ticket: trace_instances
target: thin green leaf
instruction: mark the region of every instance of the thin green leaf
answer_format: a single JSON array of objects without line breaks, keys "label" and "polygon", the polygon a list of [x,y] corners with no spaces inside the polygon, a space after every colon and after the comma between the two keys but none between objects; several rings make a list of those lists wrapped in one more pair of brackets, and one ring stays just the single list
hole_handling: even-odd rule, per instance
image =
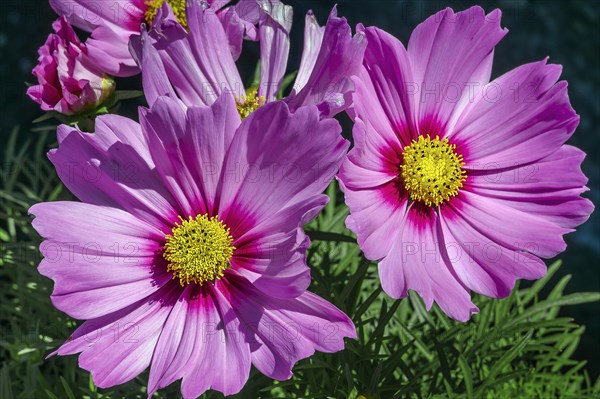
[{"label": "thin green leaf", "polygon": [[311,240],[316,241],[340,242],[345,242],[354,243],[356,242],[355,238],[341,234],[319,231],[306,231]]},{"label": "thin green leaf", "polygon": [[76,399],[74,394],[69,386],[68,382],[61,376],[60,375],[60,380],[67,396],[68,398],[69,399]]},{"label": "thin green leaf", "polygon": [[468,399],[474,399],[474,388],[472,372],[470,367],[466,359],[461,355],[459,355],[458,360],[458,364],[461,370],[461,375],[465,384],[466,393]]}]

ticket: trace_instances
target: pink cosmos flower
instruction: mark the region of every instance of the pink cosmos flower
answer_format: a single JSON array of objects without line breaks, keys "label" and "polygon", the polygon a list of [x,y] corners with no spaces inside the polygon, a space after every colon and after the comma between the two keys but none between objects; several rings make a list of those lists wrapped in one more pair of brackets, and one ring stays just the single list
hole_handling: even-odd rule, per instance
[{"label": "pink cosmos flower", "polygon": [[[50,0],[50,5],[60,15],[64,16],[76,27],[92,33],[87,42],[91,56],[101,69],[116,76],[131,76],[139,73],[139,68],[129,52],[129,41],[131,36],[140,34],[142,24],[152,26],[157,18],[167,18],[180,21],[183,26],[187,25],[185,9],[187,0]],[[237,59],[240,53],[243,39],[257,40],[257,30],[253,23],[262,23],[267,20],[272,21],[271,11],[285,8],[279,0],[241,0],[235,7],[225,7],[232,0],[204,0],[213,13],[217,13],[226,30],[233,55]]]},{"label": "pink cosmos flower", "polygon": [[585,221],[593,210],[592,202],[581,197],[587,181],[580,168],[585,153],[565,143],[578,125],[579,118],[569,103],[566,81],[557,82],[562,67],[541,61],[521,66],[490,82],[494,48],[507,32],[500,27],[500,10],[486,15],[479,6],[457,13],[448,8],[429,18],[415,29],[406,48],[397,39],[377,28],[362,28],[368,40],[363,69],[356,81],[353,113],[356,123],[353,133],[356,144],[341,168],[339,179],[351,212],[346,225],[357,234],[360,246],[369,259],[379,261],[379,273],[383,289],[394,298],[406,297],[408,289],[418,292],[429,308],[435,300],[445,313],[457,320],[466,321],[478,309],[470,300],[470,290],[495,298],[507,296],[518,278],[537,279],[545,274],[546,266],[540,258],[552,258],[565,249],[564,235]]},{"label": "pink cosmos flower", "polygon": [[[261,105],[276,100],[286,69],[289,50],[289,26],[279,30],[276,24],[267,23],[259,25],[261,50],[261,74],[259,88],[245,88],[232,56],[222,49],[226,38],[226,32],[216,16],[196,2],[192,2],[187,9],[189,34],[181,25],[167,21],[156,26],[154,31],[149,34],[143,32],[139,41],[132,43],[143,71],[143,81],[146,98],[150,104],[161,95],[179,98],[185,105],[210,105],[222,92],[232,93],[237,100],[240,114],[245,117]],[[306,15],[305,44],[301,64],[292,93],[285,100],[293,110],[308,104],[316,104],[325,117],[330,117],[350,106],[353,87],[351,79],[360,69],[366,42],[362,33],[352,36],[350,27],[344,18],[338,18],[334,7],[325,27],[319,26],[311,11]],[[291,21],[289,17],[279,17],[283,21]]]},{"label": "pink cosmos flower", "polygon": [[103,74],[89,57],[85,44],[81,43],[69,23],[62,17],[52,24],[55,33],[50,34],[45,43],[38,51],[39,55],[38,64],[31,73],[38,78],[38,84],[28,88],[27,95],[33,100],[39,103],[44,111],[56,111],[66,115],[71,115],[96,106],[100,104],[113,93],[115,86],[114,81],[109,77]]},{"label": "pink cosmos flower", "polygon": [[63,125],[58,130],[59,147],[48,154],[64,184],[83,202],[57,202],[36,204],[31,209],[34,227],[45,240],[40,248],[44,256],[38,271],[56,282],[51,299],[56,307],[75,318],[86,320],[54,354],[65,355],[80,353],[79,366],[90,371],[97,386],[108,387],[129,381],[150,366],[148,396],[180,378],[183,398],[196,398],[209,388],[228,395],[239,392],[248,378],[251,364],[267,376],[280,380],[290,378],[293,364],[317,351],[334,352],[344,348],[344,337],[356,338],[355,328],[347,316],[325,300],[309,292],[310,272],[305,260],[309,240],[301,228],[323,208],[329,198],[322,194],[338,169],[348,148],[336,120],[320,120],[316,107],[303,107],[292,114],[283,102],[270,103],[241,122],[234,99],[226,93],[210,106],[182,108],[178,102],[165,97],[157,99],[150,109],[140,109],[141,124],[117,115],[98,116],[94,135]]}]

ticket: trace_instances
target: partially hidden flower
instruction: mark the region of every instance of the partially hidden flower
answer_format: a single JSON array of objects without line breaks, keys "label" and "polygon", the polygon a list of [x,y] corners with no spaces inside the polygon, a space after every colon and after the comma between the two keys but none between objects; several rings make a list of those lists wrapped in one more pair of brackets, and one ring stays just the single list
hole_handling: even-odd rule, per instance
[{"label": "partially hidden flower", "polygon": [[[245,88],[233,57],[224,50],[226,32],[216,16],[197,2],[191,2],[187,10],[188,33],[180,24],[164,23],[148,34],[143,31],[139,40],[131,42],[143,71],[143,81],[146,98],[150,104],[161,95],[178,98],[186,105],[209,105],[223,92],[232,93],[237,100],[240,114],[245,117],[260,106],[276,100],[285,74],[289,51],[289,25],[284,24],[291,19],[278,14],[291,14],[291,10],[274,13],[283,25],[268,21],[259,25],[261,73],[258,87]],[[362,32],[353,36],[346,20],[338,17],[335,7],[329,17],[325,27],[320,27],[311,11],[306,15],[305,45],[300,67],[293,90],[290,95],[283,99],[294,110],[309,104],[316,104],[324,117],[330,117],[350,106],[353,87],[351,77],[359,72],[366,43]]]},{"label": "partially hidden flower", "polygon": [[80,42],[76,34],[64,17],[53,22],[54,33],[50,34],[45,43],[38,51],[39,55],[38,64],[31,73],[38,78],[38,84],[28,88],[27,95],[33,100],[39,103],[44,111],[55,111],[66,115],[70,115],[94,108],[102,103],[114,92],[115,84],[113,79],[101,71],[89,57],[86,45]]},{"label": "partially hidden flower", "polygon": [[357,79],[352,114],[355,118],[354,147],[340,170],[339,179],[351,212],[346,225],[357,234],[359,244],[368,259],[379,261],[379,273],[383,289],[394,298],[406,297],[408,290],[415,290],[430,308],[434,300],[445,313],[457,320],[466,321],[478,309],[471,301],[470,290],[498,299],[510,293],[517,279],[538,279],[546,273],[546,266],[540,258],[552,258],[567,248],[562,236],[586,221],[593,209],[591,202],[582,197],[587,180],[580,169],[585,153],[566,143],[580,121],[569,102],[566,82],[560,81],[561,67],[542,61],[523,65],[490,82],[494,48],[507,32],[500,27],[500,10],[487,14],[478,6],[457,13],[448,8],[429,18],[415,29],[406,48],[394,37],[376,27],[362,28],[369,40],[362,71]]},{"label": "partially hidden flower", "polygon": [[64,184],[83,202],[50,202],[32,206],[33,226],[45,240],[39,248],[44,256],[38,271],[55,281],[52,304],[74,318],[86,320],[54,354],[65,355],[80,353],[79,366],[90,371],[97,386],[110,387],[131,380],[150,366],[148,396],[180,378],[183,398],[196,398],[209,388],[228,395],[239,392],[247,381],[251,365],[267,376],[280,380],[290,378],[293,364],[317,351],[334,352],[344,348],[344,337],[356,338],[354,326],[347,316],[327,301],[306,290],[311,280],[305,256],[310,241],[301,227],[317,215],[329,199],[322,193],[333,178],[349,146],[340,134],[341,128],[335,120],[322,120],[316,107],[304,107],[292,114],[285,103],[278,102],[266,105],[241,122],[233,97],[226,93],[210,106],[183,107],[176,101],[162,96],[148,109],[140,109],[140,124],[118,115],[98,116],[94,135],[64,125],[58,128],[59,147],[48,154]]},{"label": "partially hidden flower", "polygon": [[[143,25],[151,28],[157,20],[177,20],[183,27],[187,27],[186,0],[50,0],[50,5],[58,14],[66,17],[75,26],[92,34],[87,41],[91,56],[103,70],[113,75],[122,77],[135,75],[140,72],[138,66],[129,51],[129,41],[131,36],[140,34]],[[252,21],[259,23],[256,19],[272,3],[279,3],[279,0],[242,0],[239,5],[226,7],[232,0],[205,0],[201,2],[207,5],[223,23],[233,55],[237,59],[240,53],[243,39],[257,40],[257,30]]]}]

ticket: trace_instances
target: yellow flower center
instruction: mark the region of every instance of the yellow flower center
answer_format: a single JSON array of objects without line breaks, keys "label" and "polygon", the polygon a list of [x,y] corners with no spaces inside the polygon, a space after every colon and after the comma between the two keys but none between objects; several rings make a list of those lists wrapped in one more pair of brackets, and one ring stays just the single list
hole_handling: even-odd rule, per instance
[{"label": "yellow flower center", "polygon": [[465,165],[462,155],[455,153],[456,144],[449,144],[447,137],[441,141],[438,135],[433,139],[428,135],[419,137],[403,150],[403,160],[401,176],[404,182],[405,187],[413,201],[419,201],[429,206],[436,206],[456,195],[466,179],[466,172],[461,168]]},{"label": "yellow flower center", "polygon": [[229,266],[229,262],[235,249],[229,228],[215,216],[210,218],[206,215],[198,215],[195,219],[190,216],[188,220],[181,218],[181,223],[177,223],[170,234],[166,235],[166,241],[163,251],[163,256],[168,263],[167,271],[173,271],[173,279],[179,278],[181,286],[192,283],[201,284],[205,282],[211,282],[222,277]]},{"label": "yellow flower center", "polygon": [[242,120],[243,120],[256,110],[266,103],[266,98],[263,96],[258,96],[258,91],[256,87],[248,89],[245,97],[241,99],[236,97],[237,109],[240,115]]},{"label": "yellow flower center", "polygon": [[[186,8],[186,0],[166,0],[170,6],[174,13],[177,19],[182,26],[187,29]],[[146,0],[145,4],[147,8],[145,15],[145,19],[148,25],[151,25],[157,13],[157,10],[161,8],[164,0]]]}]

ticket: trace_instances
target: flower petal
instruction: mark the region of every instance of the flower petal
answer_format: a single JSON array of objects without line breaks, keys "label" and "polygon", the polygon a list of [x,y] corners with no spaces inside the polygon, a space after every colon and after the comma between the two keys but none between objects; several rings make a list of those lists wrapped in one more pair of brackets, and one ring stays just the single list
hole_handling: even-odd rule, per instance
[{"label": "flower petal", "polygon": [[182,377],[184,371],[193,368],[189,363],[189,359],[196,340],[199,338],[198,329],[201,325],[195,313],[191,311],[190,301],[195,289],[189,285],[184,288],[180,297],[174,305],[169,315],[166,319],[153,353],[148,382],[148,397],[152,396],[158,389],[165,387]]},{"label": "flower petal", "polygon": [[286,70],[290,47],[290,42],[289,33],[291,29],[293,15],[293,11],[292,7],[284,4],[277,0],[261,0],[262,5],[259,25],[261,72],[260,86],[258,92],[259,96],[264,96],[268,102],[275,100],[277,95],[284,75]]},{"label": "flower petal", "polygon": [[379,264],[379,274],[384,291],[394,298],[406,297],[409,289],[416,291],[423,299],[429,310],[434,300],[447,315],[458,321],[466,321],[479,310],[471,301],[469,291],[461,284],[448,263],[443,246],[440,246],[440,231],[438,217],[433,209],[414,202],[410,207],[401,228],[401,233],[390,252]]},{"label": "flower petal", "polygon": [[59,148],[49,151],[49,157],[54,165],[61,180],[79,199],[88,203],[123,209],[159,228],[168,226],[170,220],[178,215],[174,199],[160,182],[149,153],[149,144],[142,134],[139,124],[127,118],[115,115],[104,115],[96,119],[95,134],[84,133],[74,128],[64,125],[60,126],[58,130]]},{"label": "flower petal", "polygon": [[228,291],[220,281],[213,286],[209,286],[190,303],[190,311],[197,314],[198,326],[202,333],[197,336],[192,354],[188,362],[192,367],[184,374],[181,389],[184,398],[196,398],[208,389],[213,389],[221,392],[225,395],[231,395],[239,392],[248,379],[251,365],[250,344],[241,334],[240,322],[229,301],[221,291]]},{"label": "flower petal", "polygon": [[452,206],[445,206],[440,209],[440,219],[443,235],[443,244],[447,253],[449,262],[462,283],[470,289],[484,295],[496,298],[506,297],[514,287],[516,280],[521,278],[530,279],[537,279],[546,274],[546,267],[543,261],[536,256],[510,248],[492,240],[485,232],[479,231],[471,225],[469,220],[455,212]]},{"label": "flower petal", "polygon": [[237,11],[235,6],[231,6],[217,13],[218,16],[222,24],[228,39],[230,50],[235,61],[237,61],[241,53],[244,39],[247,30],[256,29],[253,25],[241,18]]},{"label": "flower petal", "polygon": [[374,132],[390,141],[399,140],[403,146],[409,145],[416,136],[417,129],[414,122],[417,105],[414,98],[416,90],[411,66],[409,62],[407,51],[399,40],[382,30],[375,27],[364,28],[359,26],[359,31],[364,31],[368,43],[365,53],[362,71],[358,77],[354,79],[356,87],[352,112],[358,117],[374,126]]},{"label": "flower petal", "polygon": [[[181,293],[181,287],[174,282],[165,287],[126,315],[118,319],[108,328],[101,329],[96,335],[97,339],[92,345],[84,349],[79,358],[79,366],[90,371],[95,385],[102,388],[107,388],[124,383],[134,378],[145,370],[150,364],[159,337],[167,319]],[[94,325],[90,320],[89,325]]]},{"label": "flower petal", "polygon": [[559,150],[536,162],[506,169],[486,171],[478,173],[471,173],[468,182],[469,189],[526,213],[535,215],[552,222],[562,227],[573,228],[581,224],[587,220],[594,208],[593,203],[580,195],[587,190],[586,184],[588,180],[581,170],[581,164],[585,156],[581,150],[564,144]]},{"label": "flower petal", "polygon": [[231,261],[233,267],[232,272],[245,278],[266,294],[281,298],[289,298],[298,296],[306,290],[310,283],[310,270],[307,264],[306,254],[310,241],[300,226],[306,223],[326,205],[328,198],[324,195],[314,197],[307,201],[293,205],[277,212],[268,219],[257,225],[235,239],[234,243],[236,250]]},{"label": "flower petal", "polygon": [[95,62],[100,69],[114,76],[125,77],[134,76],[140,72],[139,68],[129,51],[129,40],[132,35],[139,34],[139,28],[134,31],[120,28],[118,30],[108,26],[98,26],[92,33],[91,37],[86,40],[86,44],[90,58]]},{"label": "flower petal", "polygon": [[331,117],[351,106],[351,94],[354,88],[351,78],[359,72],[366,44],[364,35],[360,32],[353,36],[346,19],[337,17],[337,11],[335,7],[330,14],[326,25],[321,47],[310,76],[302,88],[295,87],[290,96],[286,100],[293,111],[304,105],[316,104],[324,116]]},{"label": "flower petal", "polygon": [[192,175],[190,170],[187,166],[184,157],[183,138],[186,133],[186,111],[178,102],[166,97],[159,97],[150,109],[142,109],[140,113],[140,121],[149,144],[149,149],[157,170],[163,182],[176,200],[179,208],[183,213],[182,217],[194,216],[205,209],[200,191],[196,182],[196,176]]},{"label": "flower petal", "polygon": [[549,65],[544,61],[524,65],[509,72],[487,85],[482,94],[476,98],[469,111],[459,119],[451,136],[458,146],[464,150],[464,157],[468,169],[485,170],[509,168],[539,160],[559,149],[573,133],[579,122],[579,118],[569,103],[566,81],[556,83],[560,75],[561,67],[557,65]]},{"label": "flower petal", "polygon": [[[153,46],[158,52],[162,61],[166,74],[163,79],[168,79],[183,103],[192,106],[208,105],[215,101],[218,95],[211,84],[202,84],[210,80],[199,67],[188,38],[187,33],[183,27],[177,23],[167,21],[160,26],[160,29],[153,31],[151,36],[154,41]],[[149,101],[150,105],[154,103]]]},{"label": "flower petal", "polygon": [[333,119],[321,120],[316,106],[303,107],[292,114],[285,103],[279,101],[264,105],[243,121],[234,138],[226,158],[223,175],[222,191],[219,210],[225,221],[230,213],[233,218],[241,210],[257,224],[269,218],[281,209],[312,198],[322,193],[336,174],[348,147],[348,142],[341,137],[339,123]]},{"label": "flower petal", "polygon": [[473,90],[478,91],[490,81],[493,49],[508,31],[500,27],[501,12],[496,10],[487,15],[481,7],[476,6],[461,12],[455,13],[449,8],[441,11],[430,17],[418,26],[411,35],[408,46],[408,56],[413,69],[414,81],[417,85],[418,122],[421,134],[442,135],[452,123],[452,119],[460,115],[461,110],[469,104]]},{"label": "flower petal", "polygon": [[213,10],[203,10],[201,2],[195,1],[190,3],[186,10],[189,33],[177,22],[166,19],[151,32],[151,37],[154,41],[153,45],[159,54],[168,78],[182,102],[189,106],[211,105],[218,98],[221,93],[227,92],[237,98],[243,98],[245,93],[244,86],[229,48],[225,31],[218,17]]},{"label": "flower petal", "polygon": [[312,10],[309,10],[306,15],[305,19],[304,46],[301,60],[294,86],[294,91],[300,91],[305,86],[309,79],[313,70],[318,57],[324,36],[325,28],[320,26],[317,21]]},{"label": "flower petal", "polygon": [[142,71],[142,82],[145,99],[151,107],[159,97],[164,96],[174,99],[178,98],[170,82],[163,63],[158,52],[154,47],[151,39],[146,30],[143,30],[140,36],[135,36],[130,39],[130,51]]},{"label": "flower petal", "polygon": [[141,113],[140,118],[144,131],[148,138],[151,156],[157,167],[158,173],[175,198],[185,217],[208,213],[215,214],[218,210],[215,205],[219,180],[226,151],[240,121],[233,99],[230,95],[224,94],[210,107],[190,107],[184,110],[179,102],[166,97],[159,98],[150,109]]},{"label": "flower petal", "polygon": [[170,276],[157,252],[161,246],[158,242],[165,237],[160,231],[121,210],[76,202],[53,202],[37,204],[29,210],[35,217],[32,225],[45,240],[40,247],[44,258],[39,267],[40,273],[54,280],[55,286],[51,299],[57,308],[77,319],[86,319],[100,317],[119,310],[149,296],[170,280]]},{"label": "flower petal", "polygon": [[259,292],[249,283],[243,279],[230,277],[229,295],[232,306],[242,323],[244,340],[251,343],[252,353],[252,364],[262,373],[273,379],[284,380],[292,376],[292,368],[297,361],[310,356],[317,350],[323,352],[335,352],[344,349],[344,338],[356,338],[356,332],[353,323],[345,314],[325,300],[308,291],[296,298],[287,300],[271,298]]},{"label": "flower petal", "polygon": [[392,134],[380,133],[370,122],[370,118],[365,121],[357,117],[353,129],[353,134],[355,145],[342,165],[338,176],[345,186],[351,189],[360,189],[376,187],[387,183],[396,179],[401,172],[400,167],[402,160],[402,147],[397,137]]},{"label": "flower petal", "polygon": [[406,193],[402,191],[397,182],[390,182],[378,187],[362,189],[353,189],[345,186],[342,179],[342,188],[345,195],[345,200],[350,210],[350,214],[347,218],[346,223],[347,227],[357,235],[358,244],[368,259],[373,260],[379,260],[388,255],[395,243],[399,238],[400,228],[405,217],[408,200]]},{"label": "flower petal", "polygon": [[193,145],[183,149],[184,160],[187,166],[197,178],[198,184],[202,193],[207,213],[214,214],[219,212],[217,206],[221,174],[226,155],[237,129],[241,122],[232,97],[223,93],[211,107],[190,107],[187,111],[186,135]]},{"label": "flower petal", "polygon": [[70,23],[81,29],[91,32],[95,28],[99,26],[106,25],[114,29],[125,27],[139,28],[140,22],[143,20],[145,11],[142,6],[143,2],[139,1],[125,0],[112,0],[112,4],[109,7],[100,5],[97,0],[49,0],[51,6],[58,14],[66,17]]},{"label": "flower petal", "polygon": [[188,38],[191,48],[194,53],[197,64],[205,76],[209,78],[208,82],[195,82],[196,84],[213,85],[214,92],[217,96],[226,90],[235,97],[241,98],[244,91],[244,86],[228,46],[227,37],[221,23],[215,13],[211,10],[203,10],[200,2],[193,2],[186,8],[188,24],[190,31]]},{"label": "flower petal", "polygon": [[[524,212],[506,205],[503,201],[483,196],[464,188],[450,204],[454,212],[469,222],[472,227],[478,231],[485,234],[490,240],[512,250],[526,252],[545,258],[552,258],[567,248],[562,236],[573,230],[561,227],[537,215]],[[518,223],[519,228],[515,228],[515,223]]]}]

